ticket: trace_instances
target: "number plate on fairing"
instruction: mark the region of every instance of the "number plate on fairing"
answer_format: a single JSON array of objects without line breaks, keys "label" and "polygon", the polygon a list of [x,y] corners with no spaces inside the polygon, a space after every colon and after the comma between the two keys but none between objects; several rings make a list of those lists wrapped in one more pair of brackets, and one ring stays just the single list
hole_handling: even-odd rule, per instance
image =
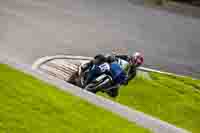
[{"label": "number plate on fairing", "polygon": [[108,63],[104,63],[100,65],[99,68],[100,68],[102,73],[110,70],[110,65]]}]

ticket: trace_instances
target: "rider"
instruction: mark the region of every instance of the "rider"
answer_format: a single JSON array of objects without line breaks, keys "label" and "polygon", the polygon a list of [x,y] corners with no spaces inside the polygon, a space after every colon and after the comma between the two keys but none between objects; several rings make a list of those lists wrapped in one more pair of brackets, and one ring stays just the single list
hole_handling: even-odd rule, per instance
[{"label": "rider", "polygon": [[112,97],[114,97],[118,96],[118,89],[120,86],[121,85],[125,84],[126,86],[128,78],[125,72],[122,68],[118,63],[117,61],[113,61],[109,60],[112,59],[108,57],[108,61],[110,64],[111,74],[113,81],[113,82],[111,86],[107,92],[108,95]]},{"label": "rider", "polygon": [[[114,67],[112,67],[112,64],[116,64],[116,63],[121,67],[123,71],[121,71],[121,76],[118,76],[120,80],[114,80],[114,84],[117,86],[114,88],[109,92],[111,96],[116,97],[118,94],[118,90],[120,85],[122,84],[127,85],[129,81],[135,77],[136,75],[136,71],[137,67],[141,66],[143,64],[144,60],[144,58],[142,54],[138,52],[135,53],[134,52],[132,56],[124,55],[112,55],[107,57],[107,61],[111,64],[111,71],[112,73]],[[114,71],[114,76],[116,75]],[[119,68],[118,70],[120,70]],[[124,73],[125,71],[125,75]]]},{"label": "rider", "polygon": [[131,55],[133,56],[123,55],[118,55],[114,56],[118,59],[118,62],[122,68],[126,71],[128,77],[128,81],[129,81],[135,77],[136,75],[136,71],[137,73],[136,69],[143,64],[144,60],[144,59],[143,55],[139,52],[136,52]]}]

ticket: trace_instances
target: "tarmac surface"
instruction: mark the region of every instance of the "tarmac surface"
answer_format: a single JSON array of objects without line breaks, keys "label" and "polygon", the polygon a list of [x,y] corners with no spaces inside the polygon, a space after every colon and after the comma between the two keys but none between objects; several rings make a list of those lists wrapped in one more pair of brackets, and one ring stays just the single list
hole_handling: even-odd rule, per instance
[{"label": "tarmac surface", "polygon": [[92,56],[98,53],[105,52],[103,53],[111,52],[113,48],[127,48],[129,52],[140,51],[144,53],[145,57],[145,66],[175,73],[188,75],[200,78],[200,19],[173,14],[165,11],[157,10],[135,5],[127,0],[0,0],[0,55],[6,55],[12,59],[22,63],[31,64],[37,59],[42,56],[62,54],[88,56]]}]

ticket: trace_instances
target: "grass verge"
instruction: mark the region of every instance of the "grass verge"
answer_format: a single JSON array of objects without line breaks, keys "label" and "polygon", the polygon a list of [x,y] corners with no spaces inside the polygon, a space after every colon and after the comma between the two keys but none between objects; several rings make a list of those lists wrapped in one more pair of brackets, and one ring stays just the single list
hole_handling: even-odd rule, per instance
[{"label": "grass verge", "polygon": [[21,72],[15,70],[5,65],[0,64],[0,132],[9,133],[95,133],[133,133],[131,132],[140,133],[147,133],[150,132],[131,123],[126,120],[121,118],[114,114],[82,100],[79,98],[63,92],[50,85],[47,84]]},{"label": "grass verge", "polygon": [[129,85],[120,89],[120,96],[115,99],[111,99],[113,100],[151,115],[173,124],[191,131],[194,133],[200,133],[200,127],[199,125],[200,121],[200,80],[194,80],[190,78],[183,78],[156,73],[150,73],[152,80],[148,80],[141,77],[138,77],[130,82]]}]

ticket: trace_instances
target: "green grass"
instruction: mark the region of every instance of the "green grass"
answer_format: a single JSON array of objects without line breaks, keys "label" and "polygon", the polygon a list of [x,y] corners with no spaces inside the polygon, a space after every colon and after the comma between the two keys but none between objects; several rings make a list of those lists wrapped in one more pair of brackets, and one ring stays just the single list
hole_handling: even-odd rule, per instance
[{"label": "green grass", "polygon": [[200,133],[200,80],[193,80],[190,78],[183,78],[155,73],[150,73],[152,81],[139,77],[129,83],[129,85],[120,89],[120,96],[113,100],[126,105],[134,108],[161,119],[173,124],[191,131],[194,133]]},{"label": "green grass", "polygon": [[82,100],[79,98],[63,92],[50,85],[47,84],[21,72],[12,69],[5,65],[0,64],[0,133],[134,133],[145,133],[150,132],[138,126],[125,120],[114,114]]}]

